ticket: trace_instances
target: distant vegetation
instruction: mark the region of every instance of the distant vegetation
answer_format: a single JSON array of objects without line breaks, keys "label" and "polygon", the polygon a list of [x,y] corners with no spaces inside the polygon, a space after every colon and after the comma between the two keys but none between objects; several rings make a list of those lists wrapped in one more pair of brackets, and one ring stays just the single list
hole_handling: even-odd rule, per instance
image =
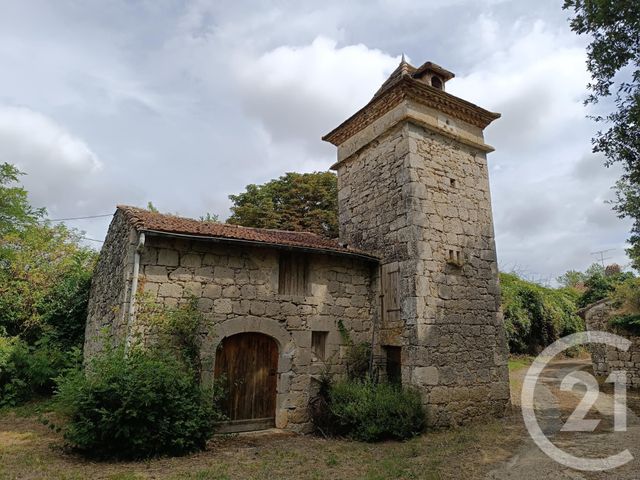
[{"label": "distant vegetation", "polygon": [[629,278],[616,286],[611,296],[617,308],[615,315],[611,322],[613,326],[621,328],[632,334],[640,335],[640,278]]},{"label": "distant vegetation", "polygon": [[625,326],[630,330],[637,329],[640,323],[640,280],[630,272],[625,272],[616,264],[605,267],[599,264],[593,264],[584,272],[572,270],[560,276],[557,280],[560,286],[556,288],[541,285],[521,278],[515,273],[502,273],[500,277],[502,296],[502,305],[510,351],[514,354],[536,354],[562,336],[584,330],[584,322],[577,314],[578,310],[603,299],[612,299],[621,307],[615,320],[618,326]]},{"label": "distant vegetation", "polygon": [[502,304],[508,341],[511,353],[520,354],[536,354],[550,344],[561,337],[584,329],[583,320],[575,313],[578,309],[577,304],[581,295],[576,289],[570,287],[556,288],[545,287],[522,279],[514,274],[501,273],[500,277],[502,294]]}]

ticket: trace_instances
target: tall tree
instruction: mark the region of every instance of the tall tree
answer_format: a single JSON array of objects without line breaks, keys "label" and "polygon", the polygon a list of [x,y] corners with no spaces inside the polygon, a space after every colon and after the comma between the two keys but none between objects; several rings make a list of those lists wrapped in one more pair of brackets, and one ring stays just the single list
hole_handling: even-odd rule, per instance
[{"label": "tall tree", "polygon": [[45,219],[46,209],[32,207],[28,201],[28,193],[19,182],[22,173],[15,166],[5,163],[0,165],[0,335],[19,336],[33,343],[45,333],[57,338],[63,343],[79,344],[83,335],[90,278],[97,254],[89,248],[82,246],[80,234],[62,224],[53,225]]},{"label": "tall tree", "polygon": [[229,223],[253,227],[312,232],[331,238],[338,236],[337,205],[337,180],[335,174],[328,172],[317,172],[303,174],[291,172],[261,185],[250,184],[246,187],[246,191],[237,195],[229,195],[233,204],[231,208],[232,214],[227,221]]},{"label": "tall tree", "polygon": [[20,231],[29,226],[34,225],[37,221],[43,217],[45,213],[44,209],[39,209],[31,207],[28,201],[28,196],[26,191],[19,183],[19,177],[24,174],[14,166],[8,163],[2,163],[0,166],[0,238],[10,233]]},{"label": "tall tree", "polygon": [[620,217],[628,217],[634,220],[630,239],[631,247],[628,252],[634,261],[634,266],[640,269],[640,0],[565,0],[562,8],[574,11],[570,21],[571,29],[578,34],[591,36],[591,42],[587,49],[587,67],[593,80],[588,86],[591,92],[585,103],[594,104],[613,95],[614,110],[607,114],[595,116],[595,120],[606,125],[606,129],[599,131],[593,139],[593,152],[605,154],[607,167],[617,162],[623,165],[623,175],[616,185],[617,197],[614,208]]}]

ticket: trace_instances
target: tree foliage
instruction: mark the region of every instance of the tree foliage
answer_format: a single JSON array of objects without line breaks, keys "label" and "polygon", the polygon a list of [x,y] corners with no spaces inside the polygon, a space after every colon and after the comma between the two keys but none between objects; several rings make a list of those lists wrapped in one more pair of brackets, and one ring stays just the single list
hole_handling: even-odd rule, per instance
[{"label": "tree foliage", "polygon": [[611,265],[604,267],[596,263],[591,266],[583,275],[584,278],[580,296],[577,301],[578,307],[582,308],[603,299],[610,297],[618,285],[633,277],[632,272],[624,272],[616,265]]},{"label": "tree foliage", "polygon": [[612,325],[623,329],[632,334],[640,335],[640,278],[629,278],[624,281],[616,285],[611,297],[616,307],[615,315],[612,319]]},{"label": "tree foliage", "polygon": [[3,162],[0,166],[0,239],[8,234],[22,231],[26,227],[35,225],[39,219],[43,217],[45,213],[44,209],[38,209],[31,207],[28,201],[28,195],[25,189],[21,185],[16,185],[19,181],[19,177],[24,174],[14,166]]},{"label": "tree foliage", "polygon": [[90,279],[96,256],[95,252],[80,245],[78,235],[63,225],[46,225],[29,226],[22,231],[9,234],[0,239],[0,325],[8,335],[18,336],[32,343],[45,334],[52,334],[66,342],[76,344],[81,343],[83,332]]},{"label": "tree foliage", "polygon": [[562,275],[557,278],[558,283],[563,287],[579,289],[583,285],[586,279],[586,276],[584,272],[573,270],[569,270]]},{"label": "tree foliage", "polygon": [[587,48],[587,67],[593,79],[588,86],[591,93],[585,102],[593,104],[612,96],[615,107],[609,114],[594,117],[596,121],[604,123],[607,128],[598,132],[593,140],[593,150],[606,156],[606,166],[619,162],[623,165],[623,175],[616,185],[617,195],[615,209],[621,217],[628,217],[634,220],[630,240],[632,246],[629,252],[636,268],[640,268],[640,3],[636,0],[565,0],[563,8],[572,11],[570,22],[571,29],[579,35],[589,35],[591,42]]},{"label": "tree foliage", "polygon": [[92,271],[97,256],[95,252],[81,244],[80,235],[61,224],[53,225],[45,220],[46,211],[29,206],[27,191],[18,183],[21,172],[11,165],[4,164],[0,166],[0,406],[11,405],[25,401],[36,395],[50,394],[54,385],[53,378],[79,361],[79,352],[83,342],[88,297]]},{"label": "tree foliage", "polygon": [[335,175],[329,172],[301,173],[290,172],[278,178],[261,185],[250,184],[246,187],[246,191],[237,195],[229,195],[233,204],[231,208],[232,214],[226,222],[251,227],[313,232],[331,238],[338,236],[337,205],[337,180]]}]

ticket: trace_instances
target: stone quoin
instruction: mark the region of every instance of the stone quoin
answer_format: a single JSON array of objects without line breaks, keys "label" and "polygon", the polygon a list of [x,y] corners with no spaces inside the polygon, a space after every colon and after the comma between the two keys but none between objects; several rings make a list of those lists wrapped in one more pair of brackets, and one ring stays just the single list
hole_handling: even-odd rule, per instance
[{"label": "stone quoin", "polygon": [[340,238],[332,241],[310,233],[251,228],[203,222],[129,207],[118,206],[108,232],[92,284],[86,332],[85,355],[87,359],[101,350],[104,343],[121,344],[146,334],[150,327],[136,317],[135,298],[142,292],[161,305],[175,306],[194,296],[205,320],[200,327],[202,380],[209,383],[221,369],[239,377],[254,379],[236,390],[235,416],[228,429],[239,431],[274,426],[298,432],[310,432],[309,401],[317,391],[320,374],[344,375],[348,353],[347,341],[373,343],[373,359],[378,371],[421,390],[430,426],[459,425],[478,419],[503,415],[509,402],[507,347],[502,316],[486,154],[494,149],[484,142],[483,129],[499,116],[444,91],[453,74],[430,61],[417,68],[403,60],[369,103],[323,138],[337,147],[337,161],[331,168],[337,172]]}]

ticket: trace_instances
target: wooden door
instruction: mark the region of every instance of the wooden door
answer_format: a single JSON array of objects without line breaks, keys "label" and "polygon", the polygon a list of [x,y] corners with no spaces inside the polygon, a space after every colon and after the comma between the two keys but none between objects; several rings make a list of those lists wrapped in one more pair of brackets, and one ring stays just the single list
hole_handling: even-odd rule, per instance
[{"label": "wooden door", "polygon": [[278,354],[278,346],[274,339],[266,335],[258,333],[242,333],[225,338],[221,343],[216,353],[215,374],[217,378],[224,376],[227,389],[226,406],[227,414],[231,423],[242,423],[252,426],[256,423],[260,423],[264,429],[274,425],[275,418]]}]

